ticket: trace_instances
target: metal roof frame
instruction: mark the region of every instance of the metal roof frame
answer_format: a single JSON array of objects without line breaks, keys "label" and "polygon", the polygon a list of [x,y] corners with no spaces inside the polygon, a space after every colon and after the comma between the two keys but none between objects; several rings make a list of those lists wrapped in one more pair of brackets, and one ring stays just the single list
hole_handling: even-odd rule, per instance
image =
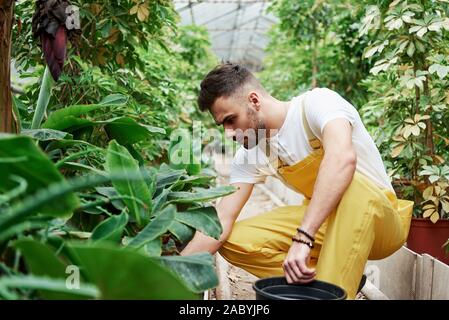
[{"label": "metal roof frame", "polygon": [[186,25],[193,24],[205,26],[209,33],[213,52],[218,56],[219,60],[237,62],[245,65],[256,71],[260,68],[265,54],[264,49],[269,44],[269,39],[267,33],[273,24],[277,23],[276,17],[271,14],[266,12],[270,0],[173,0],[175,7],[181,18],[181,24]]}]

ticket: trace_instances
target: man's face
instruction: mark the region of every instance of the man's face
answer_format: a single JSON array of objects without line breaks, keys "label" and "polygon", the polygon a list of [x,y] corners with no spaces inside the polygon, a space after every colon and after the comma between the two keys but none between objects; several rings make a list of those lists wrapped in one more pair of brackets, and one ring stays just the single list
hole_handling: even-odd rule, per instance
[{"label": "man's face", "polygon": [[225,130],[226,137],[232,139],[246,148],[249,149],[257,145],[259,137],[262,133],[261,129],[265,129],[265,125],[259,108],[257,108],[258,101],[251,99],[241,99],[233,97],[219,97],[210,110],[218,126],[222,124]]}]

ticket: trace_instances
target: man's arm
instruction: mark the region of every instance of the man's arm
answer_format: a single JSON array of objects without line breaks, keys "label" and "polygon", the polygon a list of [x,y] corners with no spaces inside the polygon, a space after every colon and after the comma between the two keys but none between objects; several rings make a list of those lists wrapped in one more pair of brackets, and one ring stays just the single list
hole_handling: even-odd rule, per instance
[{"label": "man's arm", "polygon": [[[351,182],[356,168],[356,162],[357,156],[352,144],[352,128],[348,120],[339,118],[329,122],[325,127],[323,131],[323,145],[325,152],[320,167],[315,184],[312,198],[308,206],[301,224],[301,228],[308,233],[313,236],[315,235],[321,225],[335,208]],[[310,248],[303,244],[294,242],[291,247],[283,265],[288,283],[296,282],[303,283],[309,282],[315,277],[315,270],[307,267],[307,260],[310,254]],[[301,235],[304,240],[309,240]]]},{"label": "man's arm", "polygon": [[181,253],[181,255],[190,255],[195,253],[208,251],[212,254],[217,252],[230,235],[233,225],[239,214],[252,192],[254,184],[244,183],[236,183],[231,185],[238,187],[237,191],[221,199],[216,208],[219,219],[223,227],[223,231],[220,237],[220,240],[216,240],[199,232],[196,232],[195,236],[188,244]]},{"label": "man's arm", "polygon": [[342,196],[351,182],[356,168],[357,156],[354,148],[352,144],[352,128],[349,122],[344,119],[341,118],[330,121],[324,128],[323,133],[323,139],[324,155],[315,184],[312,198],[308,207],[301,226],[303,230],[313,235],[317,232],[319,228],[329,215],[336,207]]}]

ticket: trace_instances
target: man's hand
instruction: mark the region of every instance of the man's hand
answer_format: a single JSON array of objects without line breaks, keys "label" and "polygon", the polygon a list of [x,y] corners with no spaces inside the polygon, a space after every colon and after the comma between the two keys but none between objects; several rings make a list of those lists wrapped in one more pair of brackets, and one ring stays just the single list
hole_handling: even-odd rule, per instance
[{"label": "man's hand", "polygon": [[230,235],[233,225],[241,210],[250,196],[254,185],[247,183],[236,183],[231,185],[237,186],[238,190],[234,193],[222,198],[216,208],[220,222],[223,228],[223,232],[221,235],[220,240],[216,240],[203,234],[197,231],[194,237],[181,252],[181,255],[190,255],[201,252],[208,252],[212,254],[215,254]]},{"label": "man's hand", "polygon": [[306,245],[302,243],[294,242],[293,243],[289,250],[286,258],[283,264],[283,267],[286,279],[288,283],[299,283],[304,284],[312,281],[316,277],[315,269],[310,268],[307,266],[309,262],[310,258],[310,248]]},{"label": "man's hand", "polygon": [[[338,118],[328,122],[324,128],[323,133],[323,138],[324,156],[322,160],[315,184],[312,198],[307,208],[303,219],[301,223],[301,228],[313,236],[329,215],[337,206],[339,201],[351,182],[356,168],[356,164],[357,156],[352,144],[352,128],[349,121],[345,119]],[[294,242],[290,248],[286,258],[283,264],[285,274],[288,283],[307,283],[312,281],[316,275],[315,270],[308,267],[307,264],[310,258],[310,248],[305,244]],[[308,241],[310,240],[299,236],[304,240]]]}]

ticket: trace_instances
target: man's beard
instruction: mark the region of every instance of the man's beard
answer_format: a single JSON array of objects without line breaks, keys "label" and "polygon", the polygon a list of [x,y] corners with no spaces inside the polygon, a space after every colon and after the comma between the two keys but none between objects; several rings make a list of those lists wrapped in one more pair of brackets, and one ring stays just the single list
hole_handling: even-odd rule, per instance
[{"label": "man's beard", "polygon": [[250,125],[245,134],[243,142],[244,149],[250,149],[254,147],[259,143],[260,139],[266,138],[265,129],[265,124],[262,119],[259,118],[258,115],[252,108],[248,107],[247,109],[247,113]]}]

